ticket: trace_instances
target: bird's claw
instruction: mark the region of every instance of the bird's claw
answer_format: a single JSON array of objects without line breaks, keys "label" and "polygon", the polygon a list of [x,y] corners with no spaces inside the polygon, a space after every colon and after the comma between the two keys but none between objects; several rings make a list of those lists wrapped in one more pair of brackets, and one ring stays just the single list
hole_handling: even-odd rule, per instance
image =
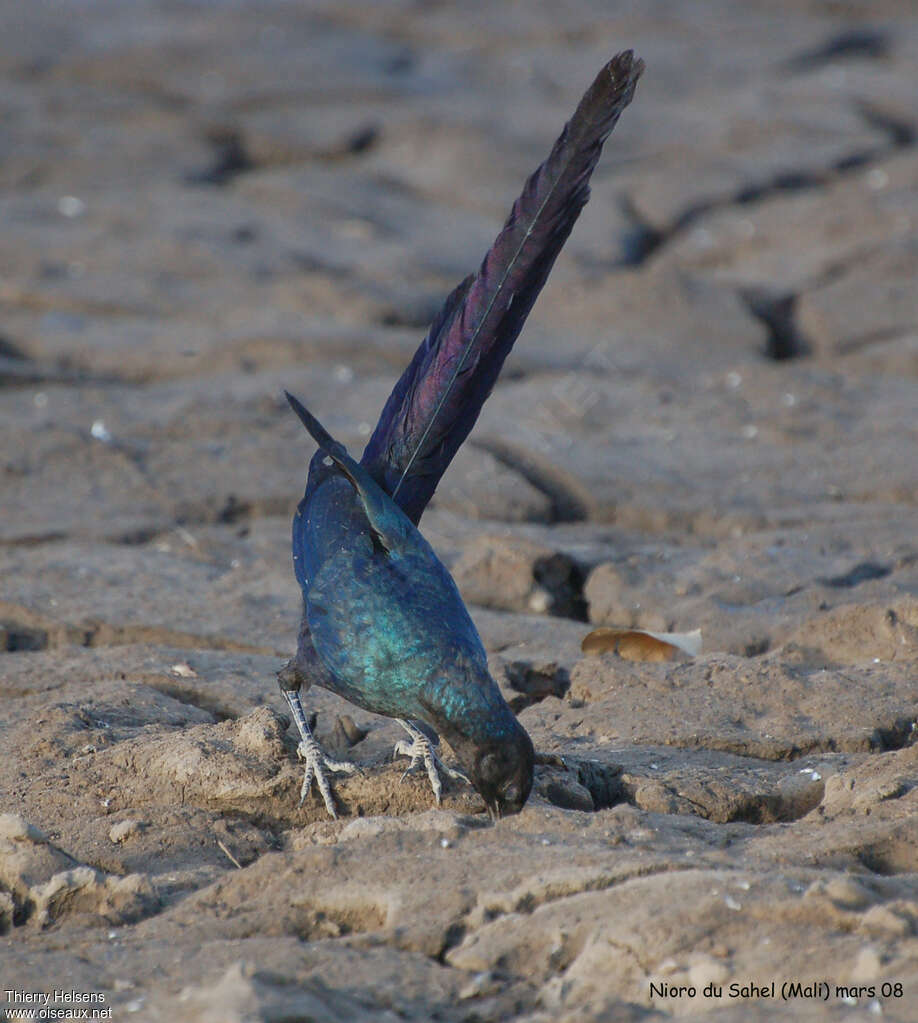
[{"label": "bird's claw", "polygon": [[310,735],[301,739],[297,749],[297,756],[306,762],[306,768],[300,794],[299,806],[302,807],[314,780],[324,802],[327,811],[333,819],[338,819],[331,788],[325,771],[350,774],[360,773],[357,765],[344,761],[338,761],[326,755],[313,737]]},{"label": "bird's claw", "polygon": [[421,763],[423,763],[434,794],[437,807],[441,804],[442,786],[440,772],[455,780],[468,781],[467,777],[461,772],[446,766],[435,752],[429,739],[420,732],[410,731],[412,741],[400,740],[394,746],[393,759],[399,756],[406,756],[410,758],[410,762],[401,779],[401,781]]}]

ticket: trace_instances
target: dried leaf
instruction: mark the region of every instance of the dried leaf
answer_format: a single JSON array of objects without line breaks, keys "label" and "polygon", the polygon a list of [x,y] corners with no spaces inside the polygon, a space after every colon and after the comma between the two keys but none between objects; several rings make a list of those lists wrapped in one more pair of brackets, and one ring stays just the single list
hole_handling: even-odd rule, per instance
[{"label": "dried leaf", "polygon": [[701,652],[702,642],[700,628],[686,633],[658,633],[633,628],[603,627],[594,630],[584,637],[580,647],[585,654],[592,655],[613,652],[625,659],[635,661],[664,661],[673,659],[680,652],[694,658]]}]

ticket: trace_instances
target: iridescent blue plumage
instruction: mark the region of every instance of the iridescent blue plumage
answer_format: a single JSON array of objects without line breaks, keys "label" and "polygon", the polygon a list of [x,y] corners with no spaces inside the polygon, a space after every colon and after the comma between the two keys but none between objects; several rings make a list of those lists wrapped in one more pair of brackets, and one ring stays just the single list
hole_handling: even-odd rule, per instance
[{"label": "iridescent blue plumage", "polygon": [[531,741],[512,713],[488,671],[485,650],[453,580],[423,536],[396,503],[290,393],[288,401],[321,448],[311,465],[307,493],[295,516],[293,533],[298,577],[303,591],[305,633],[326,672],[320,683],[358,705],[378,714],[427,722],[448,740],[463,766],[496,814],[523,805],[531,787],[533,755]]},{"label": "iridescent blue plumage", "polygon": [[519,811],[529,794],[533,769],[533,746],[488,673],[484,649],[453,581],[416,526],[446,468],[471,429],[589,193],[588,182],[607,136],[631,98],[644,65],[627,50],[604,66],[545,161],[530,178],[478,272],[455,289],[390,396],[360,463],[356,462],[292,395],[289,402],[320,447],[310,465],[306,489],[293,523],[293,556],[305,604],[297,655],[278,676],[302,734],[301,752],[309,764],[303,792],[314,772],[330,813],[335,811],[321,767],[347,769],[325,759],[308,732],[297,689],[316,683],[371,711],[401,719],[419,744],[425,742],[404,719],[425,721],[445,737],[493,815]]}]

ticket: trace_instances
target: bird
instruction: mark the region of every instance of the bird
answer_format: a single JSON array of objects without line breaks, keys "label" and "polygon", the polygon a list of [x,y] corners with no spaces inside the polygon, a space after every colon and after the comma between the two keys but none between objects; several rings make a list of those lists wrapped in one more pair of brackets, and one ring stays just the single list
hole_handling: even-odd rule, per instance
[{"label": "bird", "polygon": [[[326,756],[312,734],[300,695],[316,684],[366,710],[397,719],[409,736],[394,751],[410,758],[409,771],[423,763],[438,805],[442,790],[439,773],[468,780],[481,796],[493,821],[520,811],[531,793],[535,759],[533,744],[489,673],[483,644],[451,576],[417,526],[448,465],[471,430],[589,194],[589,182],[605,141],[632,98],[645,64],[627,49],[607,62],[591,84],[545,160],[527,180],[506,221],[476,273],[470,274],[449,294],[407,368],[397,382],[359,461],[337,442],[297,398],[285,391],[287,400],[318,448],[310,461],[304,494],[292,520],[293,569],[302,592],[303,610],[295,654],[276,676],[300,736],[297,752],[306,765],[300,796],[302,806],[314,780],[330,817],[338,816],[328,773],[354,773],[356,765]],[[430,730],[448,742],[462,771],[446,767],[436,753]]]}]

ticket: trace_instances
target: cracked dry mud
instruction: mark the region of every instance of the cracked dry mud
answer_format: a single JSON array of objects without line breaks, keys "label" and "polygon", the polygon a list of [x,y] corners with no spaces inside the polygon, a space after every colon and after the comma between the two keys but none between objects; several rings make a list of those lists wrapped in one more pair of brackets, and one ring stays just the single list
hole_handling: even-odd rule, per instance
[{"label": "cracked dry mud", "polygon": [[[39,3],[8,9],[0,44],[4,126],[0,255],[0,652],[0,990],[99,992],[117,1020],[542,1021],[697,1019],[915,1020],[918,1001],[918,315],[918,158],[914,53],[918,22],[902,3],[712,3],[479,5],[384,3],[134,4],[94,0],[66,17]],[[451,782],[437,811],[425,779],[389,759],[400,729],[317,689],[306,700],[324,747],[366,769],[334,780],[342,817],[331,822],[314,796],[297,808],[301,769],[274,675],[294,647],[299,608],[287,537],[310,450],[281,393],[301,393],[336,436],[358,449],[442,296],[480,260],[525,175],[538,163],[596,67],[626,45],[645,58],[648,70],[597,171],[592,199],[474,431],[421,524],[463,589],[501,685],[545,757],[525,812],[491,827],[474,792]],[[704,633],[701,657],[657,665],[579,654],[585,631],[603,624]],[[829,984],[829,997],[780,998],[783,983]]]}]

